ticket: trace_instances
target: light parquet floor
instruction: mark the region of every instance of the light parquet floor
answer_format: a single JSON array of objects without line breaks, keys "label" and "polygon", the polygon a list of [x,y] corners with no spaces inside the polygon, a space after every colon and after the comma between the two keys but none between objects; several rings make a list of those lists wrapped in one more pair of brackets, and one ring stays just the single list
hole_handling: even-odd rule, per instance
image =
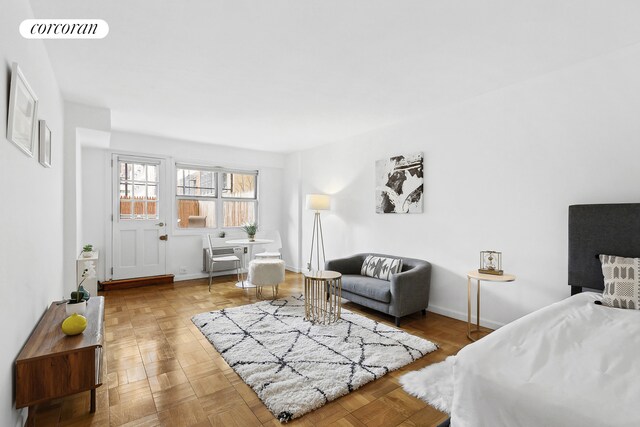
[{"label": "light parquet floor", "polygon": [[[89,414],[89,392],[82,393],[40,405],[35,414],[35,426],[161,426],[182,427],[236,426],[241,427],[281,425],[266,408],[256,395],[226,363],[189,319],[198,313],[256,302],[254,289],[243,290],[235,287],[230,276],[215,279],[211,294],[207,290],[207,281],[203,279],[150,287],[105,292],[105,356],[103,384],[97,391],[97,412]],[[466,337],[466,323],[431,313],[424,316],[418,313],[403,319],[403,330],[438,343],[440,349],[397,371],[393,372],[286,425],[291,426],[318,426],[331,425],[348,427],[371,426],[434,426],[446,419],[446,415],[405,393],[399,384],[398,377],[405,373],[445,359],[469,343]],[[302,294],[303,275],[287,272],[285,284],[280,286],[279,296]],[[344,307],[393,326],[393,318],[348,302]]]}]

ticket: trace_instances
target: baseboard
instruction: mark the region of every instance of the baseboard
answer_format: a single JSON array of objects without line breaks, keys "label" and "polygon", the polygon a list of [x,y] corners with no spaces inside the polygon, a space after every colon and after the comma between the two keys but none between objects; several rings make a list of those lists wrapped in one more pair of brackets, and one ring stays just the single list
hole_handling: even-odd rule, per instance
[{"label": "baseboard", "polygon": [[[194,280],[199,279],[208,278],[208,274],[204,273],[193,273],[191,274],[184,274],[176,275],[174,279],[176,282],[181,281]],[[300,273],[303,271],[295,267],[285,266],[285,270],[296,273]],[[229,275],[235,275],[235,271],[231,273],[226,272],[220,273],[214,273],[213,276],[214,277]],[[243,273],[246,275],[246,272]]]},{"label": "baseboard", "polygon": [[184,274],[176,275],[174,279],[177,282],[181,281],[194,280],[199,279],[208,278],[208,274],[204,273],[193,273],[191,274]]},{"label": "baseboard", "polygon": [[[193,273],[191,274],[182,274],[176,275],[174,279],[176,282],[181,281],[193,280],[205,278],[209,278],[207,273]],[[301,273],[303,270],[295,267],[289,266],[285,266],[285,270],[296,273]],[[235,275],[235,269],[232,273],[227,272],[217,273],[213,273],[213,277],[229,275]],[[244,273],[246,276],[246,271]]]},{"label": "baseboard", "polygon": [[[448,317],[467,322],[467,312],[461,312],[438,306],[436,306],[429,304],[428,311]],[[504,323],[493,321],[489,319],[485,319],[481,317],[481,326],[489,328],[494,330],[499,328],[505,325]],[[475,320],[474,315],[471,320]]]},{"label": "baseboard", "polygon": [[[209,276],[208,273],[193,273],[191,274],[184,274],[176,275],[174,280],[177,282],[180,281],[184,281],[202,279],[208,279]],[[229,276],[233,276],[233,280],[235,283],[236,271],[234,270],[230,270],[228,271],[214,272],[212,277]],[[246,279],[247,272],[241,268],[241,272]]]},{"label": "baseboard", "polygon": [[169,275],[164,275],[118,280],[112,280],[100,283],[102,291],[107,291],[121,289],[126,289],[147,286],[165,284],[169,284],[174,282],[174,274],[167,274]]}]

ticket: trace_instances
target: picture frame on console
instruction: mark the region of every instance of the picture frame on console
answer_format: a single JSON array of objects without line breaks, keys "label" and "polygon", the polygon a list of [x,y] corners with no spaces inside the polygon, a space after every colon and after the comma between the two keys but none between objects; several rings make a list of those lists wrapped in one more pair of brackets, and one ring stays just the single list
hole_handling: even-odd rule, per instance
[{"label": "picture frame on console", "polygon": [[18,64],[14,62],[12,67],[10,93],[8,114],[7,135],[7,139],[13,143],[22,151],[29,156],[33,157],[35,142],[38,136],[38,122],[37,117],[38,103],[38,99],[35,93],[27,81]]}]

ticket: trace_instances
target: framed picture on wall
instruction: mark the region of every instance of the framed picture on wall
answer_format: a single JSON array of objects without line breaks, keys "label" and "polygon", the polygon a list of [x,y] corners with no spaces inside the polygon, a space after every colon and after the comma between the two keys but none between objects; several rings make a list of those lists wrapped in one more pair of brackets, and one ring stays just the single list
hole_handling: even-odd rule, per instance
[{"label": "framed picture on wall", "polygon": [[47,125],[45,120],[39,120],[39,161],[44,167],[51,168],[51,132]]},{"label": "framed picture on wall", "polygon": [[377,161],[375,166],[376,176],[376,212],[384,214],[398,214],[423,213],[423,189],[424,183],[423,154],[420,152],[393,156]]},{"label": "framed picture on wall", "polygon": [[37,129],[38,125],[37,116],[38,99],[34,92],[28,83],[17,63],[13,62],[12,67],[8,117],[7,134],[7,138],[26,154],[32,157],[37,134]]}]

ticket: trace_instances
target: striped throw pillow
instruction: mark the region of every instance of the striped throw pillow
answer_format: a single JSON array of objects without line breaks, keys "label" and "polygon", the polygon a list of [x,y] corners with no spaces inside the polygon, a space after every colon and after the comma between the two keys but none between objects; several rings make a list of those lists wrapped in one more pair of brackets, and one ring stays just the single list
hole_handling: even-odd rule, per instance
[{"label": "striped throw pillow", "polygon": [[389,281],[392,274],[399,273],[402,268],[402,259],[390,258],[370,255],[366,257],[361,269],[361,275]]}]

